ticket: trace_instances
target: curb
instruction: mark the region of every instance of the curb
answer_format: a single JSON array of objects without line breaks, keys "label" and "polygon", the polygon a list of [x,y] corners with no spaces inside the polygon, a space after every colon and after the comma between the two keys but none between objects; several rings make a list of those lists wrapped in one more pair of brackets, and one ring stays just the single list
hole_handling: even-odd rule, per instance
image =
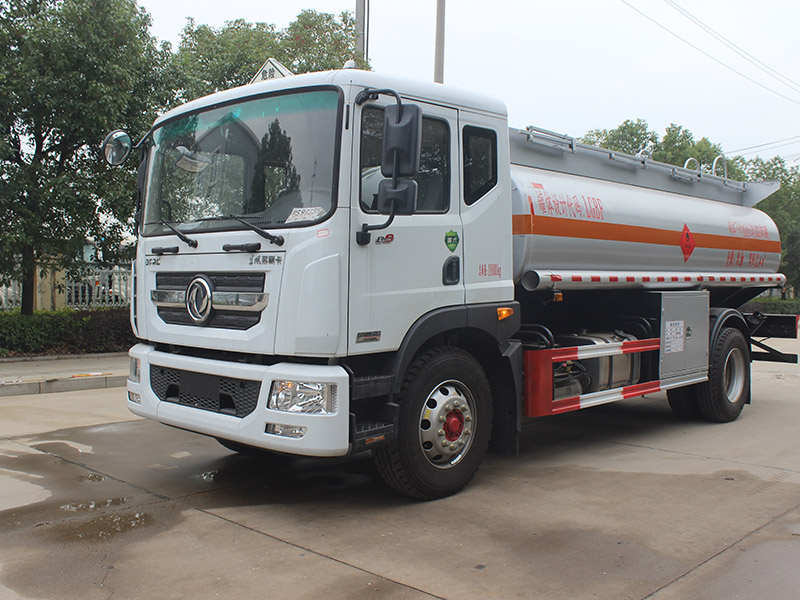
[{"label": "curb", "polygon": [[128,351],[123,352],[100,353],[88,354],[69,354],[53,355],[12,357],[0,358],[0,364],[19,362],[44,361],[75,359],[107,358],[128,356]]},{"label": "curb", "polygon": [[0,384],[0,398],[5,397],[21,395],[76,391],[96,389],[126,387],[127,375],[111,375],[106,376],[54,379],[13,383]]}]

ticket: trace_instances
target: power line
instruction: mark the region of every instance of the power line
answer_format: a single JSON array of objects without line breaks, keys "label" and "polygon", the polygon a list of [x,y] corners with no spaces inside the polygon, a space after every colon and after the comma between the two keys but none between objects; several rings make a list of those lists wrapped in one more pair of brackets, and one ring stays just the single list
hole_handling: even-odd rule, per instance
[{"label": "power line", "polygon": [[[740,151],[736,152],[742,156],[753,154],[757,154],[759,152],[767,150],[774,150],[778,148],[794,145],[800,142],[796,141],[787,141],[783,143],[770,146],[767,148],[762,148],[759,150],[753,150],[746,152],[742,152]],[[728,153],[733,155],[733,152]]]},{"label": "power line", "polygon": [[780,83],[796,92],[800,91],[800,85],[771,67],[751,54],[712,28],[700,19],[679,5],[673,0],[665,0],[663,1],[720,42],[762,71]]},{"label": "power line", "polygon": [[754,84],[793,103],[800,105],[799,101],[783,94],[763,84],[739,71],[708,53],[690,42],[649,16],[632,5],[626,0],[621,0],[621,2],[651,22],[715,62]]},{"label": "power line", "polygon": [[741,152],[749,150],[771,146],[775,144],[779,144],[792,140],[800,140],[800,135],[794,136],[774,141],[737,149],[730,152],[731,153]]}]

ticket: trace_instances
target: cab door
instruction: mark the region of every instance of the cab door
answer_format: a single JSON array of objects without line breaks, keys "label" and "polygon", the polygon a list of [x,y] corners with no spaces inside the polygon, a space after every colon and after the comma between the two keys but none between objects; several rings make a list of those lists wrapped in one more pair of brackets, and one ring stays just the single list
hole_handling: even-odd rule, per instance
[{"label": "cab door", "polygon": [[420,171],[416,178],[418,193],[414,214],[396,217],[389,227],[371,232],[369,243],[359,246],[355,236],[364,223],[375,225],[385,223],[388,217],[376,212],[378,185],[383,178],[380,171],[380,154],[383,126],[383,109],[388,103],[382,95],[380,100],[356,107],[354,116],[355,134],[354,138],[350,244],[350,284],[348,353],[352,355],[397,349],[413,323],[423,315],[437,308],[465,304],[463,276],[463,233],[459,211],[460,185],[458,162],[458,114],[456,110],[416,101],[423,113]]}]

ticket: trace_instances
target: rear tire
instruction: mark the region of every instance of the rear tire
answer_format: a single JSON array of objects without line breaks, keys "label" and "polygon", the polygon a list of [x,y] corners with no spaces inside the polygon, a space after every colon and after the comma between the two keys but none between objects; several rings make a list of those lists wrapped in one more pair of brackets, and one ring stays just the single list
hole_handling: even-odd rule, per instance
[{"label": "rear tire", "polygon": [[373,450],[377,469],[388,485],[400,493],[419,499],[433,499],[451,495],[461,490],[474,476],[486,452],[492,428],[492,402],[490,386],[481,365],[467,352],[455,347],[442,347],[428,352],[417,358],[409,369],[401,389],[397,439],[391,445]]},{"label": "rear tire", "polygon": [[702,415],[706,420],[719,423],[735,421],[750,397],[750,359],[748,345],[744,335],[737,329],[731,327],[723,329],[710,353],[708,381],[697,385],[698,406]]}]

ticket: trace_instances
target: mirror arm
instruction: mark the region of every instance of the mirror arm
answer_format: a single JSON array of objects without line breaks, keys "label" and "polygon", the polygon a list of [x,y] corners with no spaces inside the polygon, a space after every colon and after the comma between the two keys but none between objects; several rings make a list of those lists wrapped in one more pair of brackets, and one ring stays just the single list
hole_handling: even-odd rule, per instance
[{"label": "mirror arm", "polygon": [[140,141],[131,148],[131,151],[135,150],[142,146],[142,145],[151,135],[155,127],[151,127],[140,140]]},{"label": "mirror arm", "polygon": [[394,96],[397,102],[398,108],[402,105],[400,97],[397,91],[390,89],[365,89],[358,93],[355,99],[355,104],[360,105],[367,101],[372,101],[377,100],[378,96],[382,94]]},{"label": "mirror arm", "polygon": [[356,241],[358,245],[364,246],[369,244],[371,239],[370,231],[385,229],[391,225],[395,217],[396,211],[396,200],[392,199],[391,204],[391,209],[389,213],[387,221],[385,223],[377,225],[370,225],[363,222],[361,231],[356,232]]}]

